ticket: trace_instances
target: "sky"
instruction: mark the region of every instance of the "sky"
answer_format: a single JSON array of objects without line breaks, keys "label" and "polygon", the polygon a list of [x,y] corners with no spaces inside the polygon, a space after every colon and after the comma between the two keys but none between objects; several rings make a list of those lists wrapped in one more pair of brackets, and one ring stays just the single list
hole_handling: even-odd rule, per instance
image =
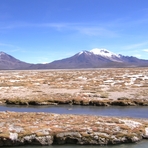
[{"label": "sky", "polygon": [[13,56],[18,59],[30,63],[47,63],[72,56],[77,53],[84,50],[90,51],[94,48],[102,49],[106,49],[117,54],[132,56],[135,56],[142,59],[148,59],[148,0],[0,0],[0,51],[2,51]]}]

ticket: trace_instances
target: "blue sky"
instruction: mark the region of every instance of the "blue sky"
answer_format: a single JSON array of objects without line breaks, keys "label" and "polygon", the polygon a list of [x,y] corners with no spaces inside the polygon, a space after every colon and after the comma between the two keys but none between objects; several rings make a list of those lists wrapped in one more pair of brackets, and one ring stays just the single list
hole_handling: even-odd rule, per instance
[{"label": "blue sky", "polygon": [[104,48],[115,53],[119,54],[136,56],[143,59],[148,59],[148,0],[0,0],[0,50],[9,54],[23,61],[31,63],[44,63],[68,57],[74,55],[74,54],[83,50],[90,50],[94,48]]}]

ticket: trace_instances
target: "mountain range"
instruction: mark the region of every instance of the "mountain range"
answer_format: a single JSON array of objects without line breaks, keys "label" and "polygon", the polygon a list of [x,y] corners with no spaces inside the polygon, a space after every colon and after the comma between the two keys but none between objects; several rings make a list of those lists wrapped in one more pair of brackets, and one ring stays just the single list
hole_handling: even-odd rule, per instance
[{"label": "mountain range", "polygon": [[120,54],[116,54],[109,51],[105,49],[93,49],[89,51],[82,51],[68,58],[63,59],[54,61],[50,63],[44,64],[32,64],[21,61],[15,58],[14,57],[3,52],[0,52],[0,69],[7,70],[14,70],[21,69],[19,70],[28,69],[71,69],[90,68],[111,68],[130,67],[147,67],[148,65],[148,60],[139,59],[135,57],[131,56],[125,56]]}]

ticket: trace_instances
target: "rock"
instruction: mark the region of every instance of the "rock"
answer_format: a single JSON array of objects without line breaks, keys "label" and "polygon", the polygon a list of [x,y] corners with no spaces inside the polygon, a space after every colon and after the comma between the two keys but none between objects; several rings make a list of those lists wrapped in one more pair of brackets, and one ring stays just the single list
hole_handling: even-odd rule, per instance
[{"label": "rock", "polygon": [[140,137],[134,136],[131,138],[132,142],[134,142],[134,143],[139,141],[143,138]]},{"label": "rock", "polygon": [[47,136],[37,137],[35,134],[22,137],[23,138],[18,138],[18,134],[16,133],[10,133],[10,138],[0,138],[0,146],[13,146],[30,144],[33,145],[51,145],[53,142],[53,136]]},{"label": "rock", "polygon": [[146,128],[145,129],[145,133],[143,134],[143,138],[148,139],[148,127]]},{"label": "rock", "polygon": [[16,141],[18,138],[18,133],[10,133],[10,138],[12,141]]},{"label": "rock", "polygon": [[39,144],[40,145],[51,145],[53,142],[53,136],[43,136],[41,137],[37,137],[35,138],[36,140]]},{"label": "rock", "polygon": [[56,135],[55,134],[54,144],[66,144],[64,143],[68,144],[66,143],[71,144],[77,144],[78,142],[79,140],[80,142],[81,137],[80,133],[76,132],[63,132],[65,133],[60,133]]}]

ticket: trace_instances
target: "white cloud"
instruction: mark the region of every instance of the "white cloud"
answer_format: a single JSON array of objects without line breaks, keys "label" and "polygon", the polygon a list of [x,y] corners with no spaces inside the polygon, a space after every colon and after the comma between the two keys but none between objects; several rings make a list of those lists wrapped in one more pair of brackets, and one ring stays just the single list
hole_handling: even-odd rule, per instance
[{"label": "white cloud", "polygon": [[15,46],[11,44],[1,43],[0,42],[0,46],[5,46],[9,47],[13,47]]},{"label": "white cloud", "polygon": [[26,51],[18,46],[11,44],[4,43],[0,43],[0,47],[1,45],[5,51],[6,49],[6,52],[19,52],[17,51],[22,52],[26,52]]},{"label": "white cloud", "polygon": [[139,43],[133,44],[125,46],[124,45],[124,49],[128,49],[126,50],[132,49],[141,48],[143,46],[148,44],[148,42],[143,42]]},{"label": "white cloud", "polygon": [[101,36],[114,37],[118,36],[115,32],[104,27],[100,27],[96,25],[92,24],[85,23],[87,24],[81,23],[48,23],[44,24],[39,24],[37,25],[36,23],[36,27],[52,27],[59,31],[64,30],[70,30],[77,31],[82,34],[93,36]]},{"label": "white cloud", "polygon": [[98,36],[113,37],[117,37],[118,36],[117,33],[116,33],[113,31],[106,28],[93,26],[84,27],[82,26],[76,26],[73,28],[83,34],[91,36]]},{"label": "white cloud", "polygon": [[143,49],[143,51],[148,52],[148,49]]},{"label": "white cloud", "polygon": [[98,24],[84,23],[60,23],[62,22],[58,23],[33,23],[19,22],[15,22],[8,25],[2,26],[0,26],[0,29],[8,29],[21,28],[25,28],[29,27],[34,28],[53,28],[57,30],[58,31],[68,31],[66,30],[71,31],[76,31],[82,34],[88,35],[91,36],[99,36],[112,37],[116,37],[118,36],[116,32],[110,29],[107,28],[109,27],[105,27],[106,25],[99,26]]}]

